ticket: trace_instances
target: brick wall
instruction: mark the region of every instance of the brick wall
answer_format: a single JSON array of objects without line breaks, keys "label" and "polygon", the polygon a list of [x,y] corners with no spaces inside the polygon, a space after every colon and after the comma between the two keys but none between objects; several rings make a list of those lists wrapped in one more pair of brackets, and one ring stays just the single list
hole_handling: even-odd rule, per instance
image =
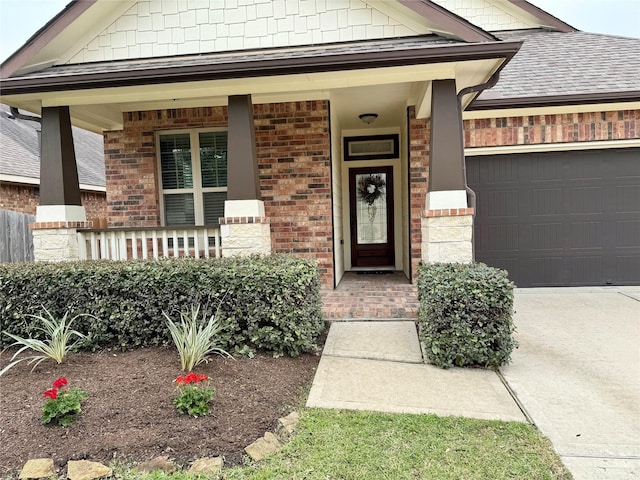
[{"label": "brick wall", "polygon": [[542,115],[468,120],[464,121],[465,139],[466,148],[497,146],[538,144],[627,139],[640,138],[640,110],[626,110],[622,111]]},{"label": "brick wall", "polygon": [[[330,145],[328,101],[311,101],[280,104],[253,105],[261,187],[267,217],[271,224],[272,251],[278,253],[291,253],[319,260],[323,283],[333,285],[333,261],[332,246]],[[156,226],[160,224],[160,218],[155,138],[155,131],[227,126],[227,107],[196,108],[125,113],[123,131],[105,132],[105,146],[106,176],[109,226]]]},{"label": "brick wall", "polygon": [[[39,187],[34,185],[21,185],[6,183],[0,183],[0,209],[13,211],[35,215],[37,207],[39,203]],[[107,207],[106,202],[105,193],[97,192],[91,192],[81,191],[81,203],[85,207],[87,219],[100,218],[106,218],[106,211]]]},{"label": "brick wall", "polygon": [[415,119],[415,107],[409,107],[408,114],[410,143],[409,152],[409,164],[411,187],[410,197],[411,263],[413,280],[417,275],[417,269],[422,257],[421,247],[422,239],[422,222],[421,215],[425,208],[428,183],[428,175],[430,140],[430,121],[423,119]]},{"label": "brick wall", "polygon": [[20,185],[5,183],[0,183],[0,209],[35,215],[37,206],[39,201],[39,187],[30,185]]},{"label": "brick wall", "polygon": [[[272,250],[279,253],[292,253],[320,261],[323,283],[330,286],[333,281],[333,253],[331,213],[331,176],[328,101],[311,101],[258,105],[254,105],[254,114],[261,187],[267,215],[271,224]],[[160,224],[157,179],[155,136],[157,130],[227,126],[226,107],[198,108],[125,113],[124,130],[105,134],[108,199],[108,220],[110,226],[155,226]],[[627,138],[637,138],[640,133],[640,111],[631,111],[530,116],[464,121],[466,147],[588,141]],[[409,125],[411,193],[410,197],[411,263],[414,276],[421,258],[421,214],[424,209],[428,180],[430,121],[415,119],[415,112],[412,106],[408,111]]]},{"label": "brick wall", "polygon": [[261,188],[267,217],[271,223],[273,252],[294,254],[319,260],[323,284],[333,286],[333,254],[329,114],[328,101],[309,101],[280,104],[255,105],[254,110],[256,129],[256,144],[259,163]]}]

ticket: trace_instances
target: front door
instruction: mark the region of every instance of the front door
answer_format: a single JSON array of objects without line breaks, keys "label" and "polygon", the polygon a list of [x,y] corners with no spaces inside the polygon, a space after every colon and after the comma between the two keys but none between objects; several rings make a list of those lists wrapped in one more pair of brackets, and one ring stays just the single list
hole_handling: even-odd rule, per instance
[{"label": "front door", "polygon": [[394,231],[393,222],[393,167],[389,166],[379,167],[349,168],[350,220],[351,250],[352,267],[395,267]]}]

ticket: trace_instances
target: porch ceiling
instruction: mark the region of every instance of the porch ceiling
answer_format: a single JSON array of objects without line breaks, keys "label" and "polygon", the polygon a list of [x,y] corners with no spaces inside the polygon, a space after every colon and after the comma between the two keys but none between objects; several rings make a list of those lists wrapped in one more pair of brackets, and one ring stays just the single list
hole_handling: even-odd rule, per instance
[{"label": "porch ceiling", "polygon": [[70,106],[73,124],[95,132],[122,129],[123,112],[173,108],[226,105],[228,95],[252,94],[254,104],[322,99],[331,99],[342,128],[359,128],[363,126],[358,118],[359,114],[372,111],[379,114],[376,127],[397,126],[404,117],[408,105],[426,105],[420,111],[422,116],[430,116],[429,84],[434,79],[456,78],[458,89],[484,82],[503,65],[504,58],[378,68],[259,77],[129,86],[31,93],[19,95],[2,95],[2,102],[38,114],[44,106]]}]

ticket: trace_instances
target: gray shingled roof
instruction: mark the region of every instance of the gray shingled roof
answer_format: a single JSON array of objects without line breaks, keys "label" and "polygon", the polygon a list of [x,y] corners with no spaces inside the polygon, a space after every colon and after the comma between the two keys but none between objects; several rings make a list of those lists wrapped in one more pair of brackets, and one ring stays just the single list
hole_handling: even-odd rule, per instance
[{"label": "gray shingled roof", "polygon": [[[12,119],[9,107],[5,105],[0,105],[0,174],[20,176],[39,179],[40,171],[38,130],[40,130],[40,124],[36,122],[16,119]],[[73,127],[74,144],[78,168],[79,183],[96,186],[105,187],[105,175],[103,141],[103,136],[79,128]]]},{"label": "gray shingled roof", "polygon": [[176,68],[247,63],[253,62],[290,59],[311,58],[330,55],[342,55],[389,51],[421,49],[427,47],[435,47],[447,45],[464,44],[463,42],[434,35],[425,35],[417,37],[407,37],[377,40],[367,40],[332,44],[292,47],[286,47],[258,49],[249,51],[221,52],[193,55],[183,55],[164,57],[100,62],[54,66],[43,70],[19,76],[25,78],[44,78],[74,75],[109,73],[123,71],[149,70],[167,68]]},{"label": "gray shingled roof", "polygon": [[492,32],[500,39],[506,41],[525,41],[520,50],[500,74],[500,79],[497,85],[479,96],[479,100],[526,97],[626,92],[640,91],[640,39],[614,36],[577,31],[564,33],[536,29],[530,30]]}]

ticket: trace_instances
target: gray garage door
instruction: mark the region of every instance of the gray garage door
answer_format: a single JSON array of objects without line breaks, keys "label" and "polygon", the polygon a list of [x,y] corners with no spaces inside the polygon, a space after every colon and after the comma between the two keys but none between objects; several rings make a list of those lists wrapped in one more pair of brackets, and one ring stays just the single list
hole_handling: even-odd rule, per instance
[{"label": "gray garage door", "polygon": [[612,150],[598,150],[467,157],[467,183],[478,194],[474,236],[477,260],[507,270],[511,279],[520,287],[548,286],[619,285],[640,285],[640,148]]}]

